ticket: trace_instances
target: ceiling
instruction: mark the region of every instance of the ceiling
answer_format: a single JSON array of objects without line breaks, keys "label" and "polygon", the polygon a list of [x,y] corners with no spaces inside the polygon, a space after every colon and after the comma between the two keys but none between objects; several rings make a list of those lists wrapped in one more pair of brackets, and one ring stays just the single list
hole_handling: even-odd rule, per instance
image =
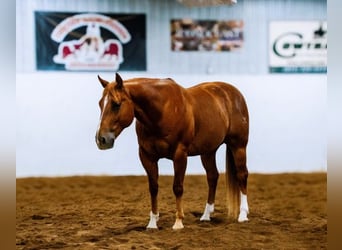
[{"label": "ceiling", "polygon": [[202,7],[207,6],[224,5],[229,5],[236,4],[237,2],[237,0],[176,0],[180,3],[188,7]]}]

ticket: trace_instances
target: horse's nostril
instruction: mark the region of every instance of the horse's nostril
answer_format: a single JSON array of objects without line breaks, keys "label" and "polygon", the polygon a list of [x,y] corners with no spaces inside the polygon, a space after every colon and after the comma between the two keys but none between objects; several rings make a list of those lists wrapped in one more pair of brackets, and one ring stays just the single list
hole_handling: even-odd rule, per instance
[{"label": "horse's nostril", "polygon": [[96,143],[99,149],[103,150],[106,149],[112,148],[114,144],[115,138],[115,137],[114,133],[109,132],[105,132],[101,134],[100,133],[96,133]]},{"label": "horse's nostril", "polygon": [[101,144],[103,145],[106,144],[106,140],[104,136],[103,138],[102,135],[99,139]]}]

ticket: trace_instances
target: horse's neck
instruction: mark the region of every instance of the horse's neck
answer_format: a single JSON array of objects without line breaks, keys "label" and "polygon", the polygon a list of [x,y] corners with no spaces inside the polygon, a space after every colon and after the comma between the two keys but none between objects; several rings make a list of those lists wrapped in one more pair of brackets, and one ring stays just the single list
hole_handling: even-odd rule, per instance
[{"label": "horse's neck", "polygon": [[127,83],[126,87],[131,98],[134,104],[134,113],[137,120],[146,126],[152,128],[157,126],[157,124],[161,117],[163,110],[164,104],[166,100],[163,96],[159,85],[151,83],[151,81],[157,81],[154,79],[138,79],[135,83],[134,81]]}]

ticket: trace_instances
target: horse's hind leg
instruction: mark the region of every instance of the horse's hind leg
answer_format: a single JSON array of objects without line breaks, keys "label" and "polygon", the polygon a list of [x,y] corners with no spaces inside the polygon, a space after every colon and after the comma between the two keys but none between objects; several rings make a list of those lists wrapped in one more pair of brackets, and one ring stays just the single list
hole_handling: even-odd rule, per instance
[{"label": "horse's hind leg", "polygon": [[239,186],[240,192],[240,210],[238,220],[240,222],[248,221],[247,215],[249,212],[248,204],[247,199],[247,188],[248,170],[246,164],[246,146],[244,145],[240,145],[238,146],[234,146],[230,147],[234,160],[235,169],[236,173],[236,179]]},{"label": "horse's hind leg", "polygon": [[215,157],[216,151],[210,154],[201,155],[201,160],[204,167],[206,171],[207,176],[208,188],[209,188],[208,195],[207,203],[203,214],[201,218],[199,219],[202,221],[210,221],[210,215],[214,210],[214,206],[216,191],[217,183],[219,176],[217,169],[216,161]]}]

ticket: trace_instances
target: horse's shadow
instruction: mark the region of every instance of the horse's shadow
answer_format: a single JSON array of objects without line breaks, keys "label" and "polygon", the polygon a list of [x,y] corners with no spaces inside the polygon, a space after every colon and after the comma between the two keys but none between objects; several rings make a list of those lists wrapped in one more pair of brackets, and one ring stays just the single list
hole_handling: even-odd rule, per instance
[{"label": "horse's shadow", "polygon": [[196,223],[199,224],[207,225],[208,224],[212,224],[217,225],[227,223],[228,218],[224,218],[219,212],[215,217],[215,215],[211,216],[210,221],[200,221],[200,219],[203,213],[196,211],[191,211],[193,212],[189,212],[196,218]]},{"label": "horse's shadow", "polygon": [[[106,227],[107,233],[111,234],[116,236],[125,235],[131,232],[147,232],[149,233],[158,232],[169,229],[171,230],[171,225],[173,221],[173,216],[161,215],[164,220],[159,221],[158,229],[147,229],[145,225],[138,221],[132,222],[120,228]],[[198,211],[189,211],[185,219],[187,225],[194,225],[202,227],[206,227],[210,225],[215,226],[226,224],[230,221],[225,215],[223,211],[215,210],[215,212],[212,216],[210,221],[199,221],[203,213]]]}]

